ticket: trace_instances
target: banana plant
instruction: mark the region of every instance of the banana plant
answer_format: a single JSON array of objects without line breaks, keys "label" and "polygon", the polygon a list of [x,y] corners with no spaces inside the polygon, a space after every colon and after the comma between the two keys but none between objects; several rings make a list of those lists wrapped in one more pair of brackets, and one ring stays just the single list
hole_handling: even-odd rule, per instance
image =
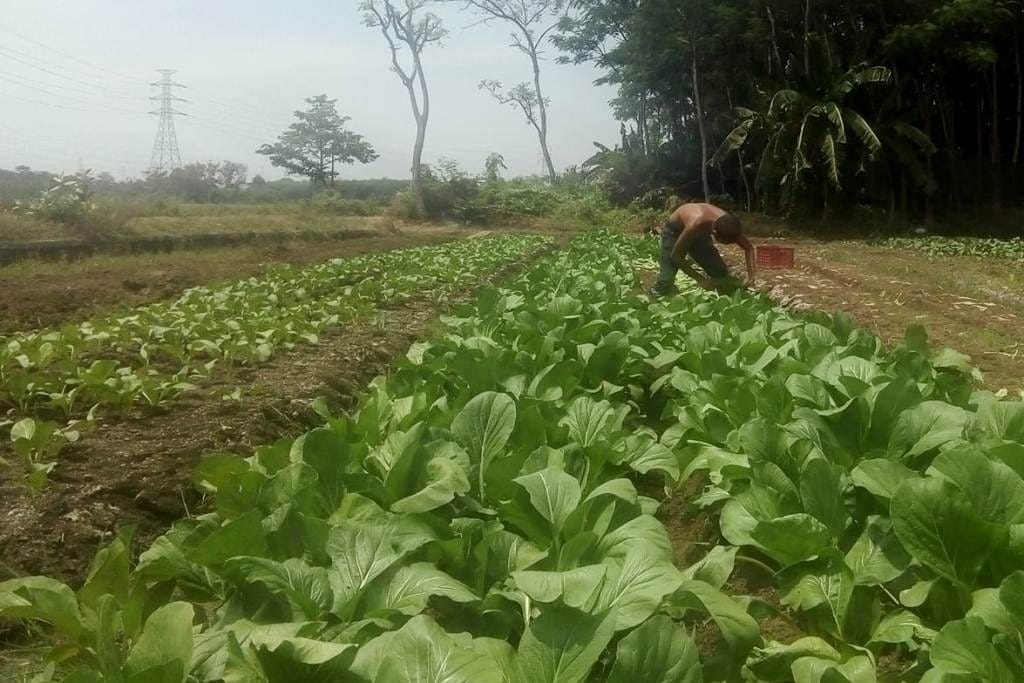
[{"label": "banana plant", "polygon": [[852,154],[852,147],[855,143],[861,151],[857,167],[863,167],[883,151],[883,141],[878,130],[887,131],[884,139],[892,143],[898,159],[908,164],[919,158],[909,151],[908,144],[926,151],[932,147],[926,136],[908,124],[882,122],[881,128],[848,104],[848,97],[865,86],[890,83],[893,75],[887,67],[861,65],[852,68],[836,80],[816,90],[783,89],[773,94],[764,113],[743,107],[735,109],[737,124],[721,144],[709,163],[719,164],[729,155],[756,141],[760,148],[760,160],[757,167],[756,184],[760,190],[785,194],[799,187],[815,187],[816,181],[822,181],[834,190],[842,189],[843,170]]}]

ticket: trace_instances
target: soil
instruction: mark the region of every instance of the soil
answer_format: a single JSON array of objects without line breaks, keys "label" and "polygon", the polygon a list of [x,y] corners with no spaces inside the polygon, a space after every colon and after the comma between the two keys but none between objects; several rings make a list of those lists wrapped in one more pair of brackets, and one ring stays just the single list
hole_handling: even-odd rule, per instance
[{"label": "soil", "polygon": [[[123,525],[136,525],[136,548],[144,548],[176,520],[194,513],[203,506],[189,475],[203,454],[213,452],[249,454],[254,447],[288,435],[297,435],[320,423],[308,407],[312,399],[326,395],[334,411],[352,408],[366,382],[383,372],[414,341],[426,335],[444,309],[471,297],[475,286],[439,305],[419,301],[380,311],[311,347],[300,347],[262,366],[239,370],[229,383],[206,387],[166,413],[142,419],[104,422],[64,452],[45,490],[33,499],[10,475],[0,480],[0,570],[28,575],[43,574],[75,584],[82,579],[95,552]],[[241,401],[225,401],[222,396],[238,385],[243,386]],[[485,279],[492,282],[521,267],[517,262]]]},{"label": "soil", "polygon": [[694,511],[690,506],[690,501],[697,496],[705,485],[704,478],[694,477],[685,483],[682,489],[663,502],[656,516],[666,529],[673,547],[676,565],[681,568],[687,568],[707,552],[708,544],[713,545],[718,538],[718,531],[715,516],[702,511]]},{"label": "soil", "polygon": [[[706,483],[703,477],[693,477],[684,484],[683,488],[664,501],[658,510],[657,517],[666,528],[674,553],[676,566],[684,569],[698,560],[720,540],[716,514],[703,510],[696,510],[691,505],[692,499],[698,495]],[[782,606],[771,576],[765,574],[763,569],[738,561],[733,573],[722,590],[733,596],[753,596],[772,606],[776,612],[760,620],[760,629],[763,639],[790,643],[805,635],[791,619],[787,610]],[[695,641],[702,658],[707,660],[723,643],[722,634],[712,620],[693,623]]]},{"label": "soil", "polygon": [[759,278],[770,295],[796,308],[847,312],[860,326],[875,332],[888,346],[900,343],[909,324],[923,324],[935,348],[947,346],[969,355],[991,389],[1024,389],[1024,292],[1020,288],[1020,264],[984,261],[971,257],[930,258],[922,254],[849,243],[790,241],[796,248],[795,269],[761,271]]},{"label": "soil", "polygon": [[409,228],[399,232],[382,232],[377,236],[338,240],[295,240],[277,246],[219,248],[120,256],[99,256],[69,263],[23,262],[0,268],[0,334],[19,330],[53,326],[86,318],[97,312],[128,308],[155,301],[173,298],[189,287],[240,279],[259,274],[272,264],[287,263],[301,265],[323,262],[329,259],[414,246],[440,243],[467,236],[466,230]]}]

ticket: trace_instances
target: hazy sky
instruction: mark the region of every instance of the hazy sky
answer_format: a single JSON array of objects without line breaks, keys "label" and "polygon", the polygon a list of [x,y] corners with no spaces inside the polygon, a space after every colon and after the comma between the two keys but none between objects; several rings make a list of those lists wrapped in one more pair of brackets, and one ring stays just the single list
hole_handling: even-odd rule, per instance
[{"label": "hazy sky", "polygon": [[[192,116],[175,119],[183,162],[230,159],[248,164],[251,174],[282,175],[253,150],[285,128],[304,98],[323,92],[338,100],[339,112],[351,117],[350,127],[374,144],[381,158],[373,164],[346,168],[345,177],[407,177],[414,127],[406,92],[390,68],[383,36],[362,24],[357,0],[0,0],[0,169],[26,164],[38,169],[75,170],[80,166],[134,176],[149,165],[157,118],[147,115],[157,68],[177,68],[176,81],[190,86],[179,94],[190,101],[178,106]],[[496,103],[476,86],[485,77],[512,84],[530,77],[529,60],[509,46],[508,29],[500,24],[473,25],[474,17],[451,5],[437,9],[451,35],[424,56],[433,105],[425,158],[451,157],[473,172],[479,170],[488,152],[502,152],[515,175],[542,172],[537,136],[517,112]],[[546,93],[550,98],[550,142],[556,168],[577,164],[593,152],[593,141],[614,143],[619,134],[608,105],[614,90],[591,84],[599,74],[589,66],[558,65],[550,48],[544,74]]]}]

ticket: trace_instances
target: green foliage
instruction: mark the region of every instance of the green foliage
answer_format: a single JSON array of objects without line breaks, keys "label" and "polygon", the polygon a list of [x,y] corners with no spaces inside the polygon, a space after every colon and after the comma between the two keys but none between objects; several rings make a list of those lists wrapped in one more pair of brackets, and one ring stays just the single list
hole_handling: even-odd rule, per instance
[{"label": "green foliage", "polygon": [[885,246],[895,249],[920,251],[929,255],[938,257],[961,256],[970,256],[1014,260],[1024,260],[1024,238],[1015,238],[1006,240],[986,238],[913,237],[915,238],[891,238],[883,242]]},{"label": "green foliage", "polygon": [[[586,226],[618,224],[627,220],[634,214],[630,211],[617,212],[600,186],[583,179],[575,183],[563,182],[553,185],[537,180],[490,180],[470,175],[451,160],[443,159],[433,166],[425,167],[423,172],[427,217],[433,220],[455,220],[468,224],[504,224],[541,219],[551,219],[569,224]],[[396,196],[389,210],[393,216],[407,220],[415,219],[415,209],[411,193],[403,192]]]},{"label": "green foliage", "polygon": [[319,192],[308,202],[308,206],[316,211],[334,215],[351,216],[371,216],[380,214],[379,207],[375,204],[366,200],[345,198],[340,193],[332,192]]},{"label": "green foliage", "polygon": [[507,170],[507,166],[503,155],[499,153],[490,153],[485,161],[484,176],[487,183],[496,183],[502,181],[502,172]]},{"label": "green foliage", "polygon": [[[728,195],[751,210],[831,217],[869,207],[895,218],[899,214],[920,218],[974,211],[983,206],[1019,203],[1020,181],[1010,170],[1019,155],[1014,135],[1019,55],[1020,4],[1003,0],[893,0],[882,5],[824,0],[779,2],[724,0],[595,0],[572,3],[555,40],[565,62],[591,62],[602,72],[598,82],[618,87],[613,109],[622,126],[623,143],[593,159],[607,175],[610,188],[626,202],[668,189],[682,197],[703,199],[706,194]],[[704,145],[719,149],[711,168],[701,169]],[[704,189],[701,174],[709,174],[710,193]]]},{"label": "green foliage", "polygon": [[[822,192],[821,185],[827,185],[824,195],[825,204],[830,193],[842,191],[844,177],[872,165],[884,147],[875,128],[861,114],[849,107],[847,100],[862,86],[872,84],[889,84],[892,78],[891,71],[886,67],[861,65],[850,70],[820,92],[806,93],[790,89],[781,90],[773,96],[766,111],[761,113],[742,108],[737,109],[739,124],[726,138],[711,160],[711,164],[720,164],[730,155],[739,151],[755,140],[762,150],[754,187],[781,205],[791,208]],[[892,130],[904,139],[914,141],[926,151],[934,151],[934,146],[924,133],[906,124],[892,123]],[[904,145],[905,163],[912,164],[919,158]],[[924,176],[920,183],[931,186],[932,181],[918,163],[914,169]]]},{"label": "green foliage", "polygon": [[84,428],[92,423],[93,417],[91,413],[85,420],[75,420],[62,427],[55,422],[29,418],[23,418],[10,426],[10,439],[14,453],[21,458],[24,471],[24,482],[29,491],[35,493],[39,491],[45,486],[49,474],[55,466],[60,453],[67,444],[76,442]]},{"label": "green foliage", "polygon": [[[154,172],[147,175],[142,183],[148,193],[155,195],[175,197],[187,202],[209,202],[216,199],[237,198],[247,179],[247,167],[243,164],[229,161],[192,163],[168,172]],[[114,183],[107,183],[108,187]]]},{"label": "green foliage", "polygon": [[333,185],[340,171],[340,166],[357,162],[368,163],[378,157],[373,147],[360,136],[346,129],[345,125],[350,118],[337,114],[336,100],[329,100],[325,94],[306,99],[309,110],[295,112],[296,122],[280,135],[276,143],[262,145],[256,152],[268,156],[273,165],[284,169],[290,174],[304,177],[321,186]]},{"label": "green foliage", "polygon": [[[299,344],[317,344],[323,333],[333,331],[377,306],[407,300],[426,291],[439,300],[545,242],[542,238],[527,236],[471,240],[356,257],[304,268],[280,266],[261,276],[214,289],[195,287],[173,301],[142,306],[130,312],[52,329],[15,333],[0,337],[0,407],[23,419],[16,424],[12,437],[33,488],[41,487],[63,443],[77,439],[77,423],[60,430],[56,423],[31,418],[56,414],[67,420],[97,408],[125,412],[134,407],[155,409],[196,388],[193,383],[239,364],[260,364]],[[442,472],[424,473],[423,477],[438,476],[437,487],[452,486]]]},{"label": "green foliage", "polygon": [[33,171],[29,166],[19,166],[12,170],[0,169],[0,206],[13,203],[17,201],[27,201],[33,199],[53,185],[53,174],[43,171]]},{"label": "green foliage", "polygon": [[51,185],[32,202],[19,202],[15,204],[15,212],[55,222],[76,225],[85,223],[96,207],[93,201],[92,175],[89,170],[74,175],[64,174],[54,176]]},{"label": "green foliage", "polygon": [[[756,295],[719,296],[694,288],[655,303],[635,287],[635,268],[651,264],[652,245],[609,232],[590,232],[444,319],[444,330],[414,347],[390,374],[374,382],[353,411],[299,438],[257,449],[250,457],[209,456],[193,477],[211,503],[207,514],[178,522],[131,566],[121,538],[100,553],[81,592],[40,576],[0,583],[0,616],[43,623],[55,646],[52,654],[84,681],[159,675],[151,680],[564,681],[868,681],[880,679],[880,658],[889,654],[892,680],[1016,680],[1024,669],[1022,600],[1024,406],[974,389],[971,369],[948,351],[933,351],[919,328],[893,351],[842,316],[793,316]],[[719,524],[722,537],[691,568],[677,569],[667,528],[654,515],[660,502],[638,492],[637,481],[652,473],[674,490],[698,476],[704,484],[689,502]],[[751,595],[731,595],[730,578],[739,562],[759,566],[782,598],[782,609]],[[781,644],[761,634],[764,619],[781,610],[800,635]],[[697,649],[688,632],[699,625],[708,648]]]}]

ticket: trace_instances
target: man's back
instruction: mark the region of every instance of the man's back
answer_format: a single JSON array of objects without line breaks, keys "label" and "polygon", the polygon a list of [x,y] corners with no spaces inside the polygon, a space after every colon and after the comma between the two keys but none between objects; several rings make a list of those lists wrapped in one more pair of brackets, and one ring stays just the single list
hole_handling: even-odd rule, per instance
[{"label": "man's back", "polygon": [[669,219],[676,222],[683,228],[696,228],[709,233],[716,220],[727,213],[723,210],[711,204],[705,203],[690,203],[680,206]]}]

